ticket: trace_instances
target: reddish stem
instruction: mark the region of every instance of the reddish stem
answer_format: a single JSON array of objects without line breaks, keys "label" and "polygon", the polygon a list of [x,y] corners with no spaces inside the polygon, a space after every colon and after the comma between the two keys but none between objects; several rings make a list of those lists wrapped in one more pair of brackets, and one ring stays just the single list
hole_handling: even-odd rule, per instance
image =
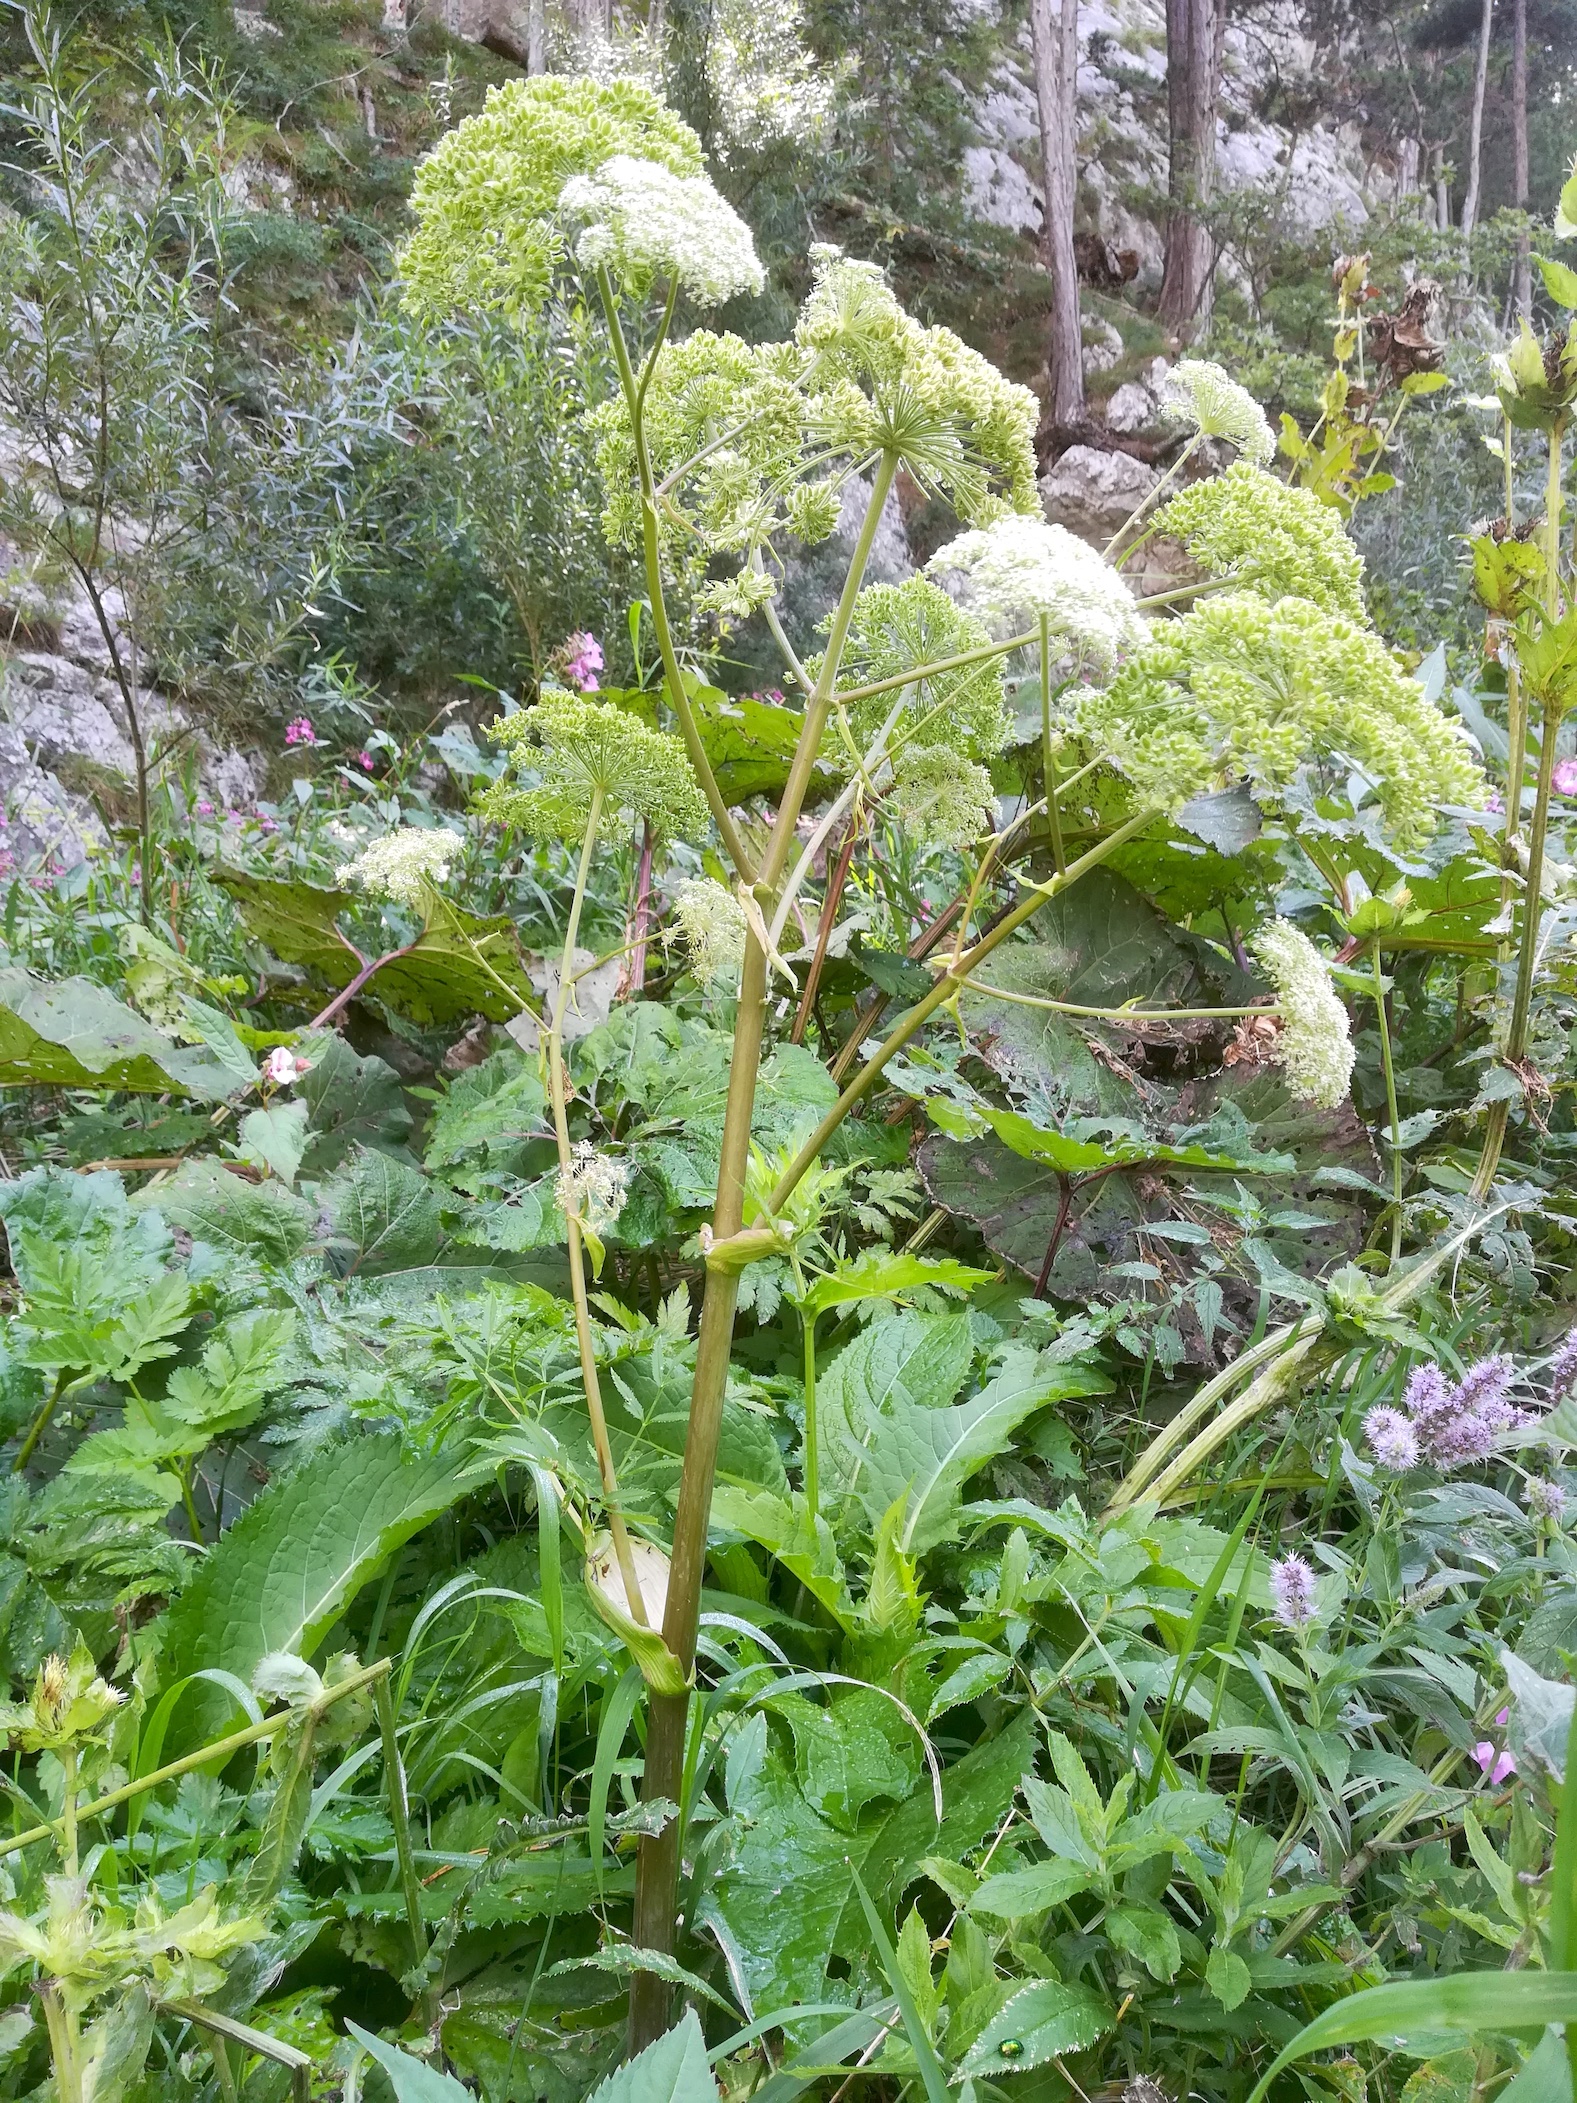
[{"label": "reddish stem", "polygon": [[317,1029],[326,1026],[333,1021],[379,970],[389,963],[405,957],[418,945],[415,941],[363,963],[362,967],[342,991],[307,1025],[308,1029]]},{"label": "reddish stem", "polygon": [[819,982],[839,901],[847,880],[860,834],[859,824],[851,822],[823,902],[814,952],[791,1032],[791,1043],[802,1044]]}]

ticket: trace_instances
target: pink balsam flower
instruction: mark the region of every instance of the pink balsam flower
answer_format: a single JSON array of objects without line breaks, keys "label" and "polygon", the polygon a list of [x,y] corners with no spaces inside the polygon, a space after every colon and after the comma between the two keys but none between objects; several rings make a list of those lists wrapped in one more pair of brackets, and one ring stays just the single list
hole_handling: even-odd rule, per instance
[{"label": "pink balsam flower", "polygon": [[284,740],[287,748],[311,745],[315,743],[315,734],[313,724],[308,717],[302,715],[290,721],[286,726]]}]

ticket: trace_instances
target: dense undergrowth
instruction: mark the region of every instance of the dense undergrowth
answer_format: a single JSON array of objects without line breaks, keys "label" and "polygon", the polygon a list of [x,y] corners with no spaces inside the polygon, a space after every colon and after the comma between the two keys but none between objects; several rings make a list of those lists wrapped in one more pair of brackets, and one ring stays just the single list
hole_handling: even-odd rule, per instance
[{"label": "dense undergrowth", "polygon": [[[1394,419],[1441,412],[1435,351],[1387,365],[1355,265],[1318,420],[1276,437],[1218,367],[1173,376],[1179,436],[1160,501],[1103,558],[1038,518],[1033,403],[880,275],[813,252],[780,341],[674,322],[763,281],[749,233],[704,174],[692,133],[647,88],[553,77],[519,85],[424,166],[403,311],[372,399],[397,406],[286,455],[208,384],[221,228],[179,161],[150,293],[115,279],[125,203],[67,163],[100,213],[104,293],[150,364],[36,359],[40,317],[93,313],[48,199],[7,223],[11,400],[161,395],[116,441],[103,513],[126,524],[153,467],[189,478],[166,546],[190,576],[224,552],[187,492],[297,477],[297,570],[227,633],[283,638],[269,664],[297,708],[254,811],[214,809],[189,754],[154,746],[105,846],[73,869],[8,869],[0,931],[4,2095],[1477,2099],[1570,2091],[1554,2033],[1573,2009],[1570,1819],[1556,1845],[1575,1653],[1570,795],[1577,787],[1564,475],[1577,277],[1545,275],[1557,320],[1495,370],[1511,517],[1474,530],[1491,651],[1398,658],[1374,625],[1345,523],[1384,508]],[[415,428],[446,431],[531,680],[409,730],[382,724],[347,655],[302,699],[286,645],[325,561],[347,465],[387,488]],[[26,491],[41,558],[97,581],[108,561],[64,443]],[[951,516],[927,572],[885,585],[862,573],[898,477]],[[852,499],[834,601],[819,625],[772,587]],[[1123,573],[1153,526],[1194,566],[1155,603]],[[731,651],[774,654],[780,687],[745,696],[710,682]]]}]

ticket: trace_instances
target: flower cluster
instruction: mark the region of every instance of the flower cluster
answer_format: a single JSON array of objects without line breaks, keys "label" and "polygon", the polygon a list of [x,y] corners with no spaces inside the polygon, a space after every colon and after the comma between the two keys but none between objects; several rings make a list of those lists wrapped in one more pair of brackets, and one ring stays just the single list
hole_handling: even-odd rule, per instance
[{"label": "flower cluster", "polygon": [[373,896],[399,903],[415,911],[423,911],[430,887],[447,879],[459,842],[447,830],[401,827],[372,842],[343,872]]},{"label": "flower cluster", "polygon": [[579,839],[598,797],[605,815],[629,811],[649,819],[657,830],[671,837],[696,837],[706,828],[707,810],[679,737],[652,728],[624,708],[574,697],[547,694],[535,708],[498,720],[490,731],[517,763],[537,769],[538,784],[524,789],[506,780],[495,783],[478,801],[481,815],[541,838]]},{"label": "flower cluster", "polygon": [[310,1070],[313,1062],[296,1054],[284,1046],[276,1046],[268,1055],[260,1069],[262,1082],[274,1088],[293,1086],[302,1074]]},{"label": "flower cluster", "polygon": [[633,291],[644,291],[656,276],[671,276],[702,303],[715,306],[740,293],[759,293],[765,278],[749,229],[704,175],[678,175],[660,162],[616,154],[592,175],[572,177],[560,195],[564,213],[587,222],[574,251],[583,268],[607,267]]},{"label": "flower cluster", "polygon": [[314,727],[310,719],[303,715],[292,719],[286,726],[284,736],[286,749],[302,746],[310,746],[316,743]]},{"label": "flower cluster", "polygon": [[[791,341],[760,345],[702,331],[663,348],[647,392],[643,417],[654,470],[660,482],[678,476],[660,527],[676,554],[688,552],[690,521],[714,550],[748,555],[783,530],[818,539],[832,529],[843,477],[883,451],[894,454],[926,492],[943,497],[968,522],[985,525],[1006,511],[1034,512],[1036,400],[946,330],[922,326],[905,313],[878,270],[824,247],[813,251],[816,278]],[[641,518],[633,492],[634,440],[622,394],[594,412],[609,537],[628,545],[638,534]],[[801,499],[794,492],[812,473],[816,495]]]},{"label": "flower cluster", "polygon": [[1337,995],[1328,967],[1308,937],[1290,923],[1280,919],[1257,931],[1249,946],[1276,988],[1283,1024],[1272,1051],[1294,1093],[1321,1107],[1334,1109],[1347,1099],[1355,1058],[1347,1011]]},{"label": "flower cluster", "polygon": [[980,836],[996,797],[988,771],[950,743],[905,745],[894,761],[894,781],[886,805],[920,842],[962,850]]},{"label": "flower cluster", "polygon": [[1042,615],[1047,615],[1059,656],[1072,657],[1078,665],[1109,674],[1121,654],[1141,647],[1149,634],[1125,581],[1101,556],[1064,528],[1040,518],[1011,513],[985,529],[970,530],[944,546],[926,566],[926,573],[1000,639],[1034,629]]},{"label": "flower cluster", "polygon": [[1300,1555],[1292,1553],[1276,1561],[1271,1567],[1270,1584],[1275,1617],[1282,1625],[1295,1630],[1306,1628],[1316,1617],[1316,1577],[1312,1566]]},{"label": "flower cluster", "polygon": [[1535,1477],[1528,1480],[1525,1490],[1525,1501],[1528,1509],[1535,1518],[1558,1525],[1564,1516],[1568,1502],[1568,1494],[1564,1487],[1555,1481]]},{"label": "flower cluster", "polygon": [[588,632],[579,632],[570,636],[563,647],[562,664],[564,676],[573,687],[584,693],[598,691],[598,673],[604,669],[604,654],[596,637]]},{"label": "flower cluster", "polygon": [[399,258],[407,299],[418,312],[440,315],[499,308],[514,319],[540,306],[566,253],[558,202],[568,181],[590,175],[618,156],[632,156],[686,178],[701,175],[702,155],[698,138],[647,86],[628,78],[606,81],[543,74],[490,89],[483,110],[447,133],[417,171],[410,198],[416,225]]},{"label": "flower cluster", "polygon": [[1362,588],[1363,563],[1336,511],[1308,491],[1291,485],[1241,459],[1220,475],[1204,480],[1176,496],[1155,515],[1155,528],[1182,541],[1195,561],[1213,578],[1232,578],[1271,601],[1287,596],[1299,597],[1361,625],[1366,619]]},{"label": "flower cluster", "polygon": [[566,1219],[573,1218],[580,1226],[599,1236],[618,1221],[626,1200],[630,1171],[628,1164],[598,1152],[589,1140],[576,1143],[570,1166],[559,1170],[555,1183],[555,1197]]},{"label": "flower cluster", "polygon": [[1558,1399],[1570,1391],[1577,1380],[1577,1330],[1573,1330],[1564,1340],[1554,1354],[1547,1369],[1546,1377],[1552,1399]]},{"label": "flower cluster", "polygon": [[[897,585],[874,585],[859,593],[840,665],[840,685],[851,689],[893,678],[925,664],[937,662],[988,645],[991,638],[983,623],[960,610],[945,592],[921,575]],[[1002,749],[1011,729],[999,660],[993,658],[849,704],[847,713],[852,735],[862,751],[867,750],[901,698],[903,706],[891,743],[912,734],[920,744],[946,742],[962,755],[988,758]],[[832,759],[835,741],[830,731],[822,757]]]},{"label": "flower cluster", "polygon": [[1202,437],[1222,439],[1236,448],[1245,459],[1263,467],[1275,456],[1275,439],[1263,410],[1250,394],[1216,362],[1190,359],[1181,361],[1166,376],[1162,390],[1162,407],[1174,420],[1187,424]]},{"label": "flower cluster", "polygon": [[1479,804],[1485,787],[1462,726],[1443,714],[1399,668],[1378,637],[1304,600],[1291,597],[1273,605],[1244,592],[1208,600],[1183,619],[1155,629],[1150,645],[1106,689],[1086,689],[1080,697],[1078,725],[1096,749],[1111,756],[1148,801],[1173,812],[1194,796],[1245,779],[1258,792],[1273,796],[1310,760],[1362,771],[1375,785],[1383,817],[1400,845],[1415,846],[1433,832],[1436,804]]},{"label": "flower cluster", "polygon": [[670,949],[682,942],[692,973],[707,987],[722,981],[735,982],[743,961],[747,929],[745,914],[736,896],[727,886],[711,878],[684,879],[673,888],[673,904],[676,926],[665,934],[665,943]]},{"label": "flower cluster", "polygon": [[1377,1460],[1396,1473],[1424,1464],[1445,1471],[1481,1462],[1491,1455],[1504,1435],[1533,1421],[1531,1414],[1514,1406],[1507,1398],[1516,1371],[1510,1358],[1493,1355],[1476,1363],[1453,1386],[1434,1362],[1418,1366],[1407,1381],[1400,1410],[1385,1405],[1370,1411],[1365,1419],[1365,1436]]}]

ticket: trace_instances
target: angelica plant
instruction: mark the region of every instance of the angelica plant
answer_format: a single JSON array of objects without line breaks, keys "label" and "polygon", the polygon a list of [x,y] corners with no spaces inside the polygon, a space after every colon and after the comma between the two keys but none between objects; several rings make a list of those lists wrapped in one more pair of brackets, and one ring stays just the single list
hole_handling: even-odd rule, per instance
[{"label": "angelica plant", "polygon": [[[1150,621],[1116,568],[1040,519],[1033,448],[1037,403],[949,332],[913,320],[873,265],[814,248],[811,287],[789,338],[764,344],[704,328],[677,336],[679,310],[749,296],[762,280],[747,229],[708,182],[698,142],[644,88],[543,78],[498,92],[430,156],[412,192],[417,224],[402,261],[411,300],[430,313],[478,301],[526,323],[571,271],[596,289],[620,379],[619,394],[594,413],[610,540],[640,552],[672,734],[612,707],[551,694],[499,727],[516,772],[485,799],[491,819],[579,845],[558,994],[544,1042],[560,1159],[582,1375],[632,1621],[643,1620],[602,1414],[581,1251],[623,1198],[615,1161],[574,1151],[560,1038],[588,872],[604,813],[616,806],[695,839],[709,817],[734,882],[677,892],[681,936],[700,978],[739,975],[715,1204],[700,1238],[706,1276],[658,1653],[632,1644],[651,1693],[643,1786],[648,1803],[681,1801],[709,1517],[740,1281],[755,1263],[787,1260],[805,1203],[825,1185],[822,1151],[903,1049],[1048,902],[1191,798],[1242,782],[1272,805],[1313,766],[1364,768],[1389,831],[1406,843],[1428,836],[1441,803],[1477,803],[1482,780],[1460,733],[1406,678],[1362,618],[1356,557],[1333,528],[1265,482],[1272,437],[1259,406],[1220,370],[1192,360],[1177,370],[1173,400],[1192,428],[1185,459],[1209,436],[1236,447],[1244,462],[1211,508],[1188,492],[1180,519],[1221,577],[1242,587],[1178,620]],[[839,824],[849,827],[815,955],[824,956],[838,889],[872,814],[975,853],[933,978],[798,1147],[752,1178],[751,1128],[774,979],[800,987],[781,951],[797,895]],[[765,838],[742,825],[719,784],[678,651],[673,586],[722,629],[761,619],[798,697],[792,755]],[[1014,653],[1039,648],[1045,817],[1054,868],[988,919],[986,898],[1026,820],[992,832],[990,763],[1010,737],[1002,668]],[[1352,1063],[1345,1017],[1313,945],[1292,928],[1267,930],[1260,949],[1277,989],[1287,1077],[1323,1105],[1342,1100]],[[814,653],[795,647],[774,604],[786,548],[828,535],[857,477],[862,506],[843,583]],[[900,472],[955,514],[961,530],[921,578],[866,585],[878,522]],[[632,1940],[640,1949],[672,1950],[683,1819],[641,1840]],[[1061,826],[1071,782],[1098,768],[1112,776],[1116,798],[1071,856]],[[643,1971],[632,1988],[632,2040],[644,2045],[664,2027],[667,1985]],[[1059,782],[1055,754],[1064,736],[1084,746],[1085,766]],[[1051,718],[1053,665],[1077,684],[1060,724]],[[802,842],[804,810],[829,773],[836,786]],[[1255,572],[1245,543],[1256,519],[1274,521]]]}]

